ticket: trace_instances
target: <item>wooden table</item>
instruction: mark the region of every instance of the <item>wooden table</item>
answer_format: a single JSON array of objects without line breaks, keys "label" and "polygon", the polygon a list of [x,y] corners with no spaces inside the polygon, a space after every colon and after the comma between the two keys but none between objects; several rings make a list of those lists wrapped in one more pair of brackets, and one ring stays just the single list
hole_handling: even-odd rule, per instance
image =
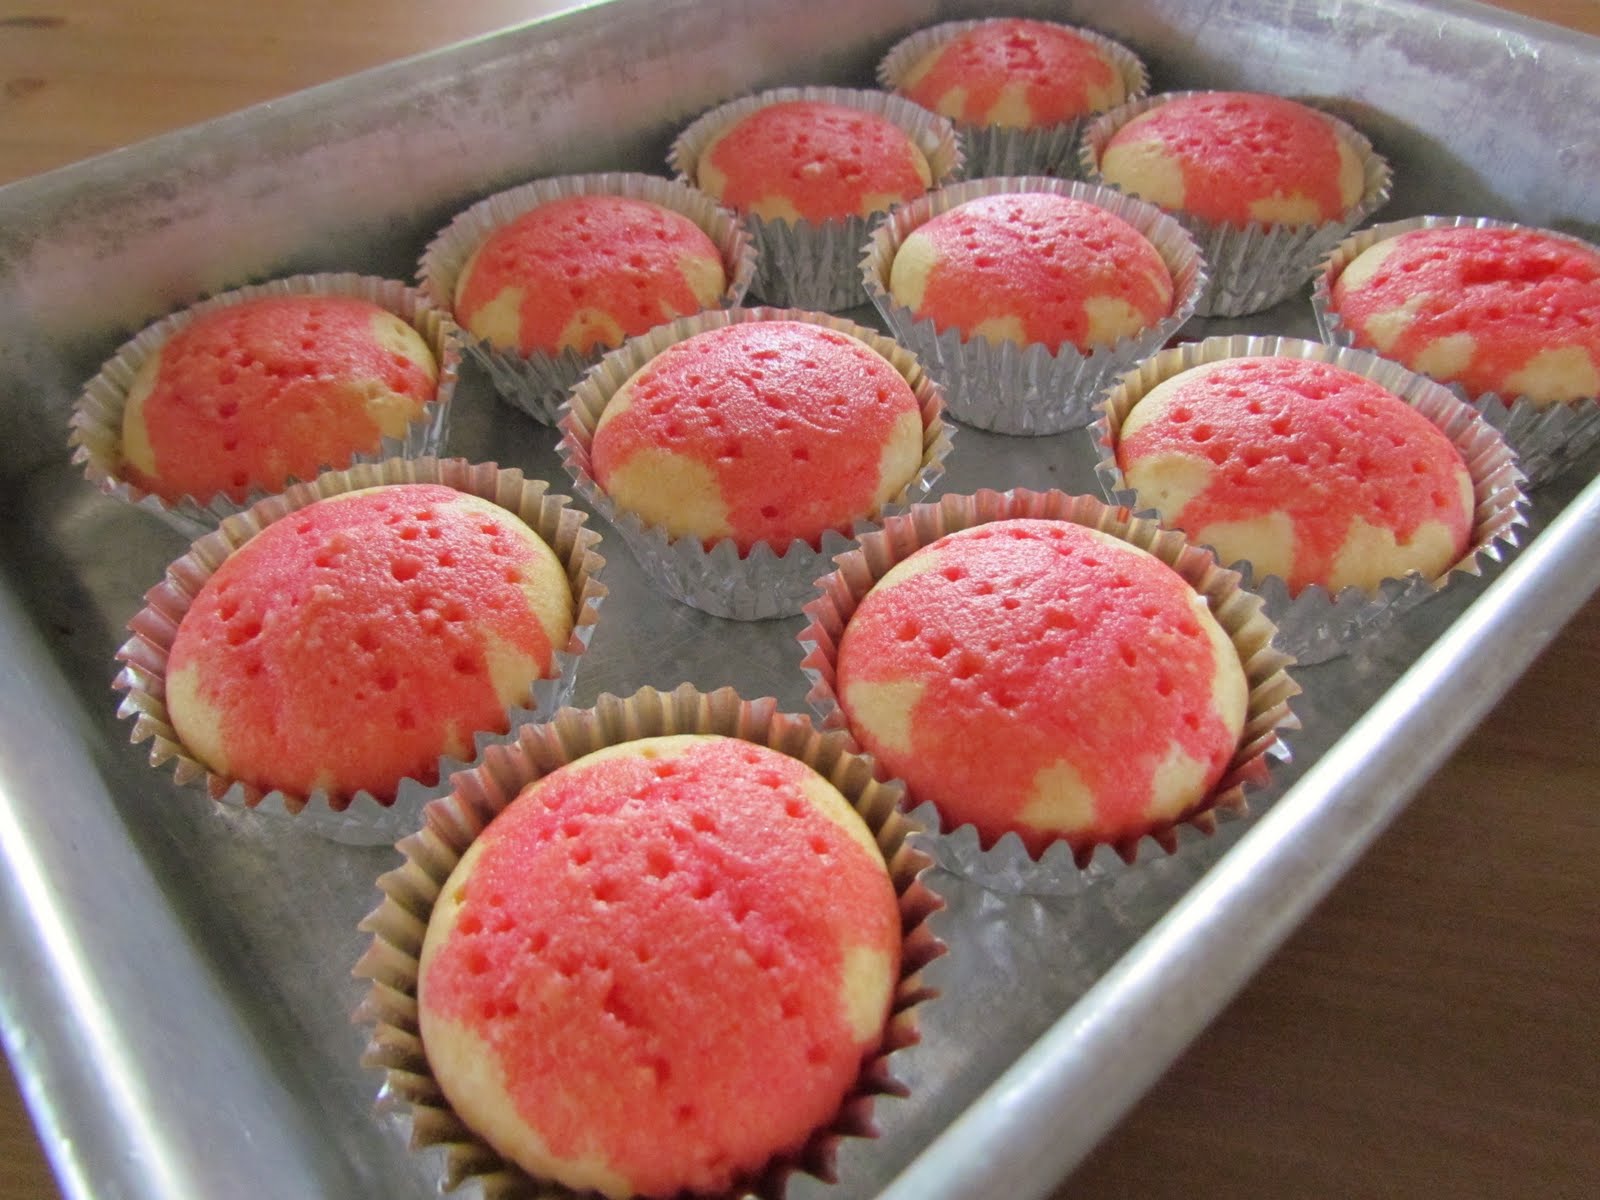
[{"label": "wooden table", "polygon": [[[1600,600],[1593,599],[1323,906],[1068,1183],[1059,1196],[1224,1197],[1277,1196],[1575,1197],[1600,1195],[1600,717]],[[514,23],[556,5],[538,0],[351,0],[215,6],[191,0],[73,0],[0,7],[0,183],[390,60]],[[33,1200],[58,1194],[9,1077],[0,1076],[0,1200]],[[1600,0],[1515,0],[1503,6],[1600,34]]]}]

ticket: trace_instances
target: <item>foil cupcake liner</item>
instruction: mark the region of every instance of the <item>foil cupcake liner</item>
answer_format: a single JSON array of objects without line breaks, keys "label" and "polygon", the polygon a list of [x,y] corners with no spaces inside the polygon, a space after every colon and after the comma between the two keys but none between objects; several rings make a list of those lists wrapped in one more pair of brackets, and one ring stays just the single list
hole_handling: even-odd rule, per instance
[{"label": "foil cupcake liner", "polygon": [[[857,262],[874,218],[854,216],[824,222],[769,220],[745,213],[756,247],[757,265],[750,292],[769,306],[833,312],[864,304]],[[935,189],[958,175],[962,161],[960,146],[951,122],[903,99],[880,92],[829,87],[778,88],[738,99],[704,113],[677,136],[669,150],[668,165],[685,184],[694,185],[701,156],[720,133],[761,108],[791,101],[816,101],[852,107],[890,120],[904,131],[926,157]]]},{"label": "foil cupcake liner", "polygon": [[1465,555],[1434,580],[1415,573],[1384,580],[1374,593],[1353,585],[1334,592],[1314,584],[1291,596],[1281,576],[1260,577],[1248,561],[1230,563],[1265,600],[1267,613],[1279,629],[1279,646],[1302,664],[1318,663],[1348,653],[1358,642],[1387,628],[1397,617],[1465,575],[1480,576],[1488,562],[1500,562],[1517,545],[1520,527],[1526,524],[1522,475],[1515,457],[1500,434],[1467,405],[1436,382],[1369,353],[1299,339],[1238,335],[1191,343],[1159,353],[1126,374],[1108,395],[1091,431],[1099,458],[1095,469],[1107,499],[1156,519],[1156,515],[1129,486],[1116,460],[1116,441],[1122,422],[1138,400],[1165,379],[1202,364],[1243,356],[1271,356],[1310,359],[1336,365],[1377,383],[1422,414],[1451,441],[1470,473],[1477,502],[1471,540]]},{"label": "foil cupcake liner", "polygon": [[[1539,404],[1524,395],[1506,396],[1491,391],[1474,395],[1456,381],[1439,380],[1501,434],[1515,453],[1526,478],[1525,488],[1532,490],[1555,480],[1600,441],[1600,397],[1583,397],[1569,403]],[[1354,232],[1337,244],[1323,261],[1313,282],[1312,303],[1320,338],[1333,345],[1363,349],[1332,305],[1331,289],[1347,265],[1369,247],[1415,229],[1449,227],[1525,229],[1571,242],[1591,252],[1599,252],[1594,245],[1561,233],[1505,220],[1456,216],[1423,216],[1379,224]]]},{"label": "foil cupcake liner", "polygon": [[[1276,631],[1259,598],[1245,589],[1237,572],[1220,567],[1213,556],[1178,533],[1090,497],[1017,489],[1003,493],[985,489],[970,495],[948,495],[887,521],[882,531],[863,537],[859,548],[840,558],[835,572],[817,581],[818,594],[804,609],[811,622],[797,637],[806,653],[801,665],[811,684],[807,699],[826,729],[850,729],[836,692],[836,661],[840,638],[863,598],[898,562],[950,533],[994,521],[1023,518],[1065,521],[1095,529],[1148,551],[1176,571],[1203,596],[1237,652],[1250,688],[1246,717],[1235,757],[1208,797],[1173,823],[1109,846],[1126,865],[1135,863],[1146,838],[1169,854],[1176,852],[1183,827],[1211,834],[1219,817],[1247,812],[1246,789],[1263,787],[1268,781],[1268,758],[1289,758],[1282,732],[1300,727],[1288,704],[1300,690],[1287,673],[1295,660],[1274,645]],[[1081,890],[1083,873],[1098,857],[1093,846],[1076,855],[1065,840],[1054,841],[1036,858],[1013,831],[986,845],[970,823],[952,827],[932,803],[908,790],[909,815],[931,828],[928,843],[943,867],[994,892],[1056,894]]]},{"label": "foil cupcake liner", "polygon": [[[942,391],[909,350],[870,329],[839,318],[797,310],[756,308],[725,310],[680,320],[632,340],[604,359],[572,393],[560,422],[562,437],[556,449],[579,494],[620,533],[641,566],[657,585],[678,601],[720,617],[751,621],[796,614],[811,595],[814,579],[831,569],[832,558],[850,548],[860,533],[876,528],[878,521],[926,494],[943,472],[954,430],[942,419]],[[818,548],[798,539],[781,548],[762,541],[742,557],[733,538],[723,538],[708,547],[695,537],[675,537],[617,506],[594,479],[590,448],[601,414],[617,390],[643,365],[672,345],[705,331],[733,324],[774,320],[800,321],[840,332],[859,340],[886,359],[907,382],[921,407],[924,433],[921,464],[907,486],[879,511],[862,514],[849,528],[824,532]]]},{"label": "foil cupcake liner", "polygon": [[[1320,261],[1337,242],[1389,200],[1391,181],[1390,166],[1360,131],[1325,112],[1337,136],[1355,151],[1363,166],[1364,184],[1361,199],[1335,221],[1303,225],[1250,223],[1240,226],[1207,221],[1178,210],[1171,213],[1194,237],[1210,271],[1210,286],[1194,311],[1201,317],[1235,317],[1259,312],[1298,293],[1312,278]],[[1083,178],[1113,187],[1099,172],[1099,159],[1112,136],[1132,119],[1161,104],[1204,92],[1180,91],[1142,98],[1104,113],[1085,128],[1078,151]]]},{"label": "foil cupcake liner", "polygon": [[[677,181],[641,173],[604,173],[554,177],[531,182],[491,195],[458,214],[427,246],[419,261],[418,282],[437,306],[452,313],[457,282],[472,255],[493,232],[540,205],[581,195],[607,195],[648,202],[688,218],[710,238],[720,252],[728,282],[718,302],[723,308],[741,303],[755,275],[755,247],[743,221],[704,194]],[[466,354],[488,374],[499,397],[543,425],[553,425],[568,390],[613,346],[581,354],[569,348],[556,355],[538,351],[527,355],[498,348],[462,329]]]},{"label": "foil cupcake liner", "polygon": [[[1062,178],[1076,178],[1081,170],[1077,153],[1082,129],[1097,113],[1090,113],[1063,122],[1027,128],[992,126],[951,120],[963,148],[962,178],[976,179],[1003,176],[1044,175]],[[927,54],[972,29],[990,23],[981,19],[946,22],[912,33],[891,48],[877,66],[876,77],[882,89],[901,95],[900,82]],[[1129,48],[1088,28],[1060,25],[1101,50],[1122,79],[1126,101],[1145,97],[1149,86],[1148,72],[1142,60]]]},{"label": "foil cupcake liner", "polygon": [[[1192,238],[1179,223],[1156,207],[1109,188],[1036,176],[979,180],[957,184],[897,208],[876,226],[859,264],[865,290],[898,341],[912,349],[944,386],[949,415],[966,424],[1002,434],[1039,436],[1085,426],[1093,419],[1094,404],[1116,376],[1167,342],[1188,321],[1207,285],[1207,266]],[[988,195],[1042,191],[1092,203],[1130,224],[1154,246],[1174,280],[1174,307],[1170,315],[1139,333],[1085,354],[1069,344],[1053,352],[1042,344],[992,343],[981,337],[967,339],[957,327],[940,331],[935,323],[896,303],[888,289],[893,260],[904,240],[921,225],[959,205]]]},{"label": "foil cupcake liner", "polygon": [[443,1189],[476,1180],[490,1200],[526,1197],[572,1200],[579,1193],[533,1178],[501,1157],[457,1117],[432,1074],[419,1032],[416,994],[421,948],[431,911],[452,870],[478,835],[529,783],[586,754],[615,744],[658,735],[690,733],[718,734],[761,744],[804,762],[836,785],[874,833],[899,898],[903,930],[901,973],[880,1049],[831,1123],[815,1133],[801,1150],[777,1159],[737,1196],[782,1200],[789,1177],[800,1171],[832,1183],[837,1150],[846,1139],[873,1137],[872,1109],[881,1096],[904,1097],[909,1089],[894,1077],[895,1055],[918,1042],[918,1008],[935,994],[923,978],[926,966],[946,951],[927,922],[944,904],[923,882],[931,861],[909,840],[916,827],[897,812],[900,786],[875,781],[870,762],[854,754],[846,736],[820,732],[807,717],[779,713],[773,700],[744,701],[731,688],[704,694],[685,684],[669,694],[646,688],[625,699],[607,694],[590,710],[563,709],[546,725],[524,727],[514,742],[488,749],[479,768],[455,776],[450,794],[427,805],[423,826],[398,844],[406,862],[377,880],[384,899],[359,926],[373,938],[353,973],[371,984],[355,1020],[371,1028],[362,1064],[385,1073],[378,1106],[409,1116],[411,1150],[444,1147]]},{"label": "foil cupcake liner", "polygon": [[377,452],[357,452],[341,463],[324,464],[327,469],[347,468],[353,464],[436,455],[443,449],[462,355],[462,337],[447,308],[434,307],[424,293],[400,281],[348,273],[299,274],[222,293],[156,321],[123,344],[86,386],[71,411],[68,442],[73,463],[82,465],[86,478],[104,493],[152,512],[192,539],[216,528],[223,519],[245,510],[272,493],[261,487],[252,488],[241,503],[220,494],[210,497],[187,496],[173,504],[118,476],[123,418],[128,393],[141,366],[175,334],[203,314],[253,299],[297,295],[351,296],[374,303],[401,318],[420,333],[434,355],[439,374],[434,398],[400,438],[384,437]]},{"label": "foil cupcake liner", "polygon": [[583,527],[588,517],[540,480],[525,479],[520,471],[455,459],[393,459],[326,474],[256,504],[201,539],[168,567],[164,579],[146,594],[145,607],[128,622],[132,636],[115,654],[122,666],[112,686],[125,693],[118,716],[133,719],[131,743],[150,741],[149,762],[156,769],[171,764],[175,780],[182,785],[201,784],[217,804],[293,819],[297,826],[347,844],[387,844],[416,826],[424,802],[448,790],[449,774],[467,764],[445,755],[439,759],[439,783],[429,784],[412,777],[401,781],[394,802],[386,805],[364,790],[342,804],[320,790],[304,796],[262,789],[212,771],[186,750],[171,722],[165,701],[167,660],[177,631],[194,598],[224,561],[265,527],[320,499],[383,484],[437,483],[485,499],[520,517],[551,546],[565,567],[575,600],[575,622],[567,644],[554,652],[555,675],[533,682],[526,705],[508,710],[508,732],[475,734],[474,762],[486,745],[512,737],[521,725],[545,719],[570,699],[580,658],[592,638],[606,589],[598,577],[605,560],[595,551],[600,535]]}]

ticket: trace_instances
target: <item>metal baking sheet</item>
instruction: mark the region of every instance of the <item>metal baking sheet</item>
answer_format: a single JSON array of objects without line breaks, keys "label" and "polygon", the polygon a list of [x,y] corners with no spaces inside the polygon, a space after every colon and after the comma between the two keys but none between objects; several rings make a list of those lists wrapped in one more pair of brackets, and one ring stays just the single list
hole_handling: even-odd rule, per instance
[{"label": "metal baking sheet", "polygon": [[[406,1152],[402,1121],[373,1113],[377,1076],[356,1065],[364,1035],[349,1019],[363,989],[348,973],[367,940],[356,929],[394,852],[341,846],[249,813],[221,812],[145,765],[108,688],[124,623],[185,541],[151,516],[100,496],[66,464],[66,415],[79,386],[128,333],[207,292],[304,269],[408,275],[429,235],[473,199],[534,176],[606,169],[661,170],[670,136],[702,109],[749,90],[803,82],[870,86],[874,61],[901,34],[938,20],[982,14],[983,4],[829,0],[616,0],[346,80],[0,191],[0,403],[8,419],[0,495],[8,519],[0,546],[0,732],[0,1028],[67,1195],[179,1196],[435,1195],[438,1162]],[[1294,761],[1251,801],[1255,815],[1129,868],[1099,858],[1072,895],[1004,896],[938,878],[951,907],[937,926],[952,948],[935,972],[945,995],[926,1009],[923,1045],[897,1060],[912,1094],[878,1106],[884,1137],[845,1152],[841,1187],[798,1184],[797,1195],[914,1198],[1045,1195],[1249,976],[1600,582],[1600,490],[1597,455],[1535,498],[1527,547],[1493,578],[1456,584],[1350,657],[1302,671]],[[1313,98],[1359,126],[1396,165],[1397,189],[1383,217],[1462,211],[1600,235],[1600,42],[1461,3],[1127,0],[1118,5],[1012,3],[1005,7],[1096,27],[1145,55],[1157,88],[1242,86]],[[651,591],[614,534],[605,539],[611,595],[579,679],[578,702],[644,685],[730,685],[804,711],[797,618],[743,626],[698,614]],[[962,430],[943,490],[1012,485],[1095,491],[1086,434],[1018,440]],[[458,394],[449,452],[523,467],[565,486],[548,433],[493,399],[486,378],[469,374]],[[1308,304],[1296,301],[1257,318],[1199,324],[1190,331],[1313,334]]]}]

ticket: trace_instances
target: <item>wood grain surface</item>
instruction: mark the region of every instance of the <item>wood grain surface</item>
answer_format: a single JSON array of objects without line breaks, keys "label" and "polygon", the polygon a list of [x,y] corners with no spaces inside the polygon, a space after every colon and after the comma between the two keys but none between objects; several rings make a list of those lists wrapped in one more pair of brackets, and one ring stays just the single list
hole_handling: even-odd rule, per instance
[{"label": "wood grain surface", "polygon": [[[1600,1197],[1600,706],[1600,598],[1590,602],[1345,881],[1057,1195],[1065,1197]],[[359,70],[522,21],[561,4],[531,0],[299,0],[221,5],[190,0],[90,0],[32,4],[0,0],[0,184]],[[0,1074],[0,1200],[37,1200],[58,1195],[10,1076]],[[1517,0],[1499,5],[1600,35],[1600,0]]]}]

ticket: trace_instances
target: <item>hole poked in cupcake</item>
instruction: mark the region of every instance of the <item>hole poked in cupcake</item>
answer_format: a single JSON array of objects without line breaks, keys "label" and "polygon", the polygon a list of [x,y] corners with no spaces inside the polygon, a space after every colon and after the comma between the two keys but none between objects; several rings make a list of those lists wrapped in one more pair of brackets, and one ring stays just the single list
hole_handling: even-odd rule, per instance
[{"label": "hole poked in cupcake", "polygon": [[688,217],[642,199],[596,193],[554,199],[540,204],[494,230],[464,265],[455,287],[454,310],[462,326],[497,349],[524,355],[539,353],[554,355],[569,349],[584,355],[611,346],[674,318],[718,306],[728,282],[725,265],[715,242]]},{"label": "hole poked in cupcake", "polygon": [[694,184],[725,205],[765,220],[824,222],[850,217],[867,217],[925,193],[932,183],[930,166],[920,147],[898,123],[870,110],[822,100],[795,99],[766,104],[734,122],[705,145],[694,167]]},{"label": "hole poked in cupcake", "polygon": [[312,479],[322,468],[347,465],[355,455],[377,453],[384,438],[402,438],[436,395],[440,367],[426,341],[411,325],[381,306],[354,296],[302,294],[253,298],[204,312],[176,331],[143,360],[130,385],[122,414],[117,473],[171,504],[190,496],[203,503],[219,495],[241,503],[251,490],[279,491],[292,479]]},{"label": "hole poked in cupcake", "polygon": [[1442,381],[1457,384],[1473,399],[1492,393],[1509,401],[1522,396],[1541,409],[1600,395],[1600,252],[1572,239],[1535,229],[1462,225],[1414,229],[1377,242],[1352,259],[1332,284],[1330,306],[1355,343]]},{"label": "hole poked in cupcake", "polygon": [[1251,224],[1305,225],[1336,221],[1360,203],[1365,185],[1362,159],[1325,113],[1285,98],[1261,93],[1205,92],[1175,96],[1130,119],[1113,134],[1099,155],[1098,170],[1105,181],[1163,208],[1220,224],[1240,226]]},{"label": "hole poked in cupcake", "polygon": [[1386,389],[1346,368],[1308,359],[1252,356],[1219,360],[1180,373],[1152,388],[1126,415],[1116,436],[1116,462],[1143,505],[1155,508],[1164,523],[1215,549],[1223,563],[1250,562],[1256,579],[1277,575],[1294,595],[1315,584],[1334,593],[1348,586],[1374,591],[1383,580],[1414,572],[1433,580],[1465,555],[1472,539],[1476,504],[1472,477],[1450,440],[1427,418]]},{"label": "hole poked in cupcake", "polygon": [[898,563],[860,600],[839,641],[833,689],[852,732],[888,773],[905,779],[912,802],[931,801],[951,826],[971,824],[986,848],[1011,831],[1035,858],[1056,841],[1066,841],[1080,861],[1099,843],[1127,846],[1204,808],[1234,757],[1246,716],[1248,685],[1236,651],[1199,594],[1174,570],[1134,545],[1070,522],[1011,518],[949,534]]},{"label": "hole poked in cupcake", "polygon": [[954,327],[967,339],[1043,345],[1053,353],[1068,345],[1086,354],[1139,333],[1171,314],[1174,298],[1173,276],[1155,247],[1127,221],[1087,201],[1054,193],[1022,192],[993,195],[967,201],[916,227],[895,251],[888,282],[892,300],[943,331]]},{"label": "hole poked in cupcake", "polygon": [[574,600],[565,570],[551,547],[509,511],[451,488],[422,484],[380,487],[328,497],[268,525],[228,557],[200,588],[177,630],[166,665],[166,700],[170,719],[184,748],[217,776],[266,792],[282,790],[293,804],[320,790],[338,810],[360,791],[388,803],[406,777],[433,783],[442,756],[470,757],[475,732],[505,732],[510,708],[528,706],[532,681],[555,673],[555,651],[565,646],[574,624]]},{"label": "hole poked in cupcake", "polygon": [[599,415],[591,451],[595,481],[619,507],[673,537],[691,537],[707,544],[731,537],[743,554],[762,541],[781,551],[797,539],[815,548],[823,533],[873,513],[906,488],[922,464],[924,428],[919,402],[900,371],[868,345],[842,332],[799,321],[761,320],[713,328],[666,347],[619,387]]},{"label": "hole poked in cupcake", "polygon": [[901,964],[901,913],[885,864],[866,825],[832,786],[803,763],[751,743],[720,737],[676,736],[625,743],[576,760],[530,786],[472,843],[442,891],[423,945],[417,1000],[429,1066],[460,1117],[497,1150],[536,1176],[618,1197],[725,1191],[799,1148],[833,1120],[882,1040]]}]

